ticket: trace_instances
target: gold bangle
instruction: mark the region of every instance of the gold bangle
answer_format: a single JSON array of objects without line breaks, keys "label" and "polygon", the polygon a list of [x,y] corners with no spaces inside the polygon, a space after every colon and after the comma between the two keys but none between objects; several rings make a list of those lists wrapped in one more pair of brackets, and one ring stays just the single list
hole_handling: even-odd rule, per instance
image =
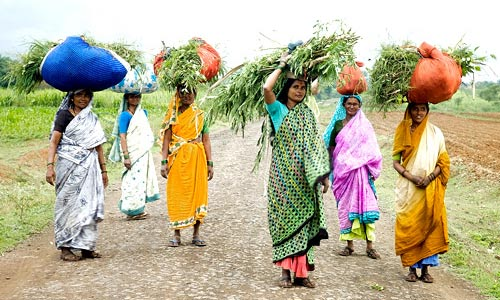
[{"label": "gold bangle", "polygon": [[51,162],[47,163],[47,166],[52,165],[54,166],[54,162]]}]

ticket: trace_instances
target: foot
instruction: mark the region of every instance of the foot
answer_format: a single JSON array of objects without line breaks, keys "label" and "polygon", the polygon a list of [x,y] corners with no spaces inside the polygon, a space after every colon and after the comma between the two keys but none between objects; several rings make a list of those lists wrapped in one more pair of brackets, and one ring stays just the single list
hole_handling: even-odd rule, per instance
[{"label": "foot", "polygon": [[198,236],[193,236],[192,243],[194,245],[200,247],[206,246],[206,242],[203,240]]},{"label": "foot", "polygon": [[68,248],[62,248],[60,258],[64,261],[76,261],[80,260],[80,257],[76,255]]},{"label": "foot", "polygon": [[417,272],[416,274],[416,269],[410,269],[410,271],[406,277],[405,278],[406,281],[411,282],[416,282],[418,279]]},{"label": "foot", "polygon": [[85,259],[90,259],[101,258],[102,256],[101,254],[95,251],[85,250],[81,250],[82,258]]},{"label": "foot", "polygon": [[291,277],[289,276],[282,276],[279,281],[279,286],[283,288],[291,288],[293,286],[291,281]]},{"label": "foot", "polygon": [[314,288],[317,286],[308,278],[295,278],[294,283],[295,285],[302,286],[309,288]]},{"label": "foot", "polygon": [[342,250],[338,252],[338,255],[345,256],[350,256],[354,251],[355,250],[347,246],[346,247],[342,249]]},{"label": "foot", "polygon": [[367,249],[367,255],[369,258],[376,259],[380,259],[381,257],[378,253],[374,248],[370,248],[372,249]]},{"label": "foot", "polygon": [[174,238],[169,241],[169,245],[167,246],[172,247],[176,247],[180,246],[181,242],[180,236],[174,236]]},{"label": "foot", "polygon": [[423,273],[420,278],[420,280],[421,280],[425,283],[433,283],[433,277],[428,273]]}]

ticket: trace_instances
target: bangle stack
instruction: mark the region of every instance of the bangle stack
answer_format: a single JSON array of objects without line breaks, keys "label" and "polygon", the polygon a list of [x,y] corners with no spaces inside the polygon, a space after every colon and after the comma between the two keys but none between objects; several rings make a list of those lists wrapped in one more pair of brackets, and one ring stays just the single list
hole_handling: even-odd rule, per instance
[{"label": "bangle stack", "polygon": [[213,161],[209,160],[207,162],[207,166],[213,167],[214,166]]},{"label": "bangle stack", "polygon": [[123,155],[124,159],[130,159],[130,156],[127,154],[125,154]]},{"label": "bangle stack", "polygon": [[431,173],[428,175],[429,181],[432,181],[436,179],[436,177],[434,173]]},{"label": "bangle stack", "polygon": [[166,159],[162,160],[161,161],[161,165],[166,165],[168,162],[168,160]]}]

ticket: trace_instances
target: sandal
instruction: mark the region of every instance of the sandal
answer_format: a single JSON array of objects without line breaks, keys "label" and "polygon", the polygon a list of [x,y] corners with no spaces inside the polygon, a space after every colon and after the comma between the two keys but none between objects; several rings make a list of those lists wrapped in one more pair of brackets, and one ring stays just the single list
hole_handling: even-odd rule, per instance
[{"label": "sandal", "polygon": [[376,250],[372,248],[372,249],[367,250],[366,253],[367,251],[367,255],[369,258],[376,259],[380,259],[381,257]]},{"label": "sandal", "polygon": [[167,246],[172,247],[179,247],[181,243],[180,237],[174,237],[173,239],[169,241],[169,245]]},{"label": "sandal", "polygon": [[200,247],[206,246],[206,242],[198,237],[193,237],[192,242],[193,245]]},{"label": "sandal", "polygon": [[416,282],[418,278],[416,271],[410,271],[406,277],[405,278],[406,281],[411,282]]},{"label": "sandal", "polygon": [[293,286],[291,280],[291,278],[287,276],[284,276],[280,278],[279,282],[279,286],[282,288],[291,288]]},{"label": "sandal", "polygon": [[433,283],[433,278],[429,273],[425,273],[421,275],[420,280],[421,280],[426,283]]},{"label": "sandal", "polygon": [[131,216],[127,216],[127,220],[143,220],[147,218],[148,214],[145,212],[143,212],[137,215]]},{"label": "sandal", "polygon": [[68,248],[61,250],[61,253],[60,258],[64,261],[79,261],[80,259],[80,257],[76,255]]},{"label": "sandal", "polygon": [[101,258],[102,256],[101,254],[95,251],[85,250],[81,250],[82,259],[90,259]]},{"label": "sandal", "polygon": [[345,256],[350,256],[354,251],[355,250],[347,246],[344,248],[339,252],[338,251],[338,255]]},{"label": "sandal", "polygon": [[303,286],[309,288],[314,288],[317,286],[308,278],[295,278],[294,283],[294,285]]}]

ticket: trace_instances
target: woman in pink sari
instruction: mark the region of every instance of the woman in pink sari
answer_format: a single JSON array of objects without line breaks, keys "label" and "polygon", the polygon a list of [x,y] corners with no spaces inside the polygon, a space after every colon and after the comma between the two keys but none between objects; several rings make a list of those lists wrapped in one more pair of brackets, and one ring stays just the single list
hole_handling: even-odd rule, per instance
[{"label": "woman in pink sari", "polygon": [[324,134],[324,138],[329,150],[332,167],[332,190],[337,202],[340,237],[340,241],[346,241],[347,245],[338,254],[347,257],[354,252],[354,239],[366,240],[366,250],[367,256],[373,259],[379,259],[381,255],[372,247],[375,240],[375,221],[379,219],[380,215],[374,182],[379,177],[382,166],[382,156],[373,127],[361,109],[362,101],[360,95],[343,95],[340,99],[335,113]]}]

